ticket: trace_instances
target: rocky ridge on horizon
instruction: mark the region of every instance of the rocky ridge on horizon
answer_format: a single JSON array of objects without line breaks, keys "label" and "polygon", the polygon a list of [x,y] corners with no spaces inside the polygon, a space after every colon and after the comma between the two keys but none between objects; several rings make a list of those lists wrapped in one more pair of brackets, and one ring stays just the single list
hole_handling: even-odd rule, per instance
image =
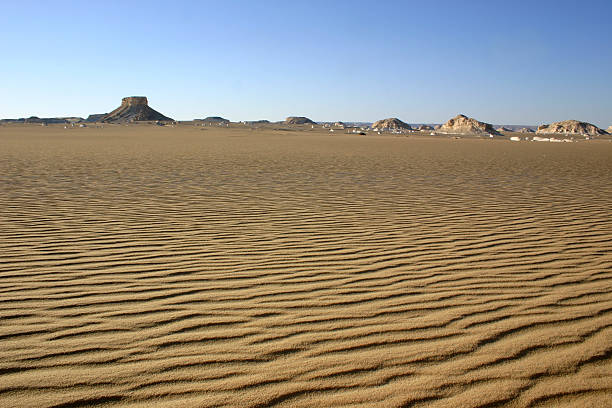
[{"label": "rocky ridge on horizon", "polygon": [[12,123],[35,124],[41,124],[45,125],[50,124],[69,124],[82,122],[85,119],[78,117],[60,117],[44,118],[40,118],[36,116],[31,116],[27,118],[9,119],[1,119],[0,123]]},{"label": "rocky ridge on horizon", "polygon": [[194,119],[194,122],[201,122],[219,124],[223,124],[230,123],[230,121],[229,120],[219,116],[210,116],[203,119]]},{"label": "rocky ridge on horizon", "polygon": [[530,128],[522,128],[518,130],[515,132],[522,133],[535,133],[535,130],[534,130]]},{"label": "rocky ridge on horizon", "polygon": [[426,125],[422,124],[424,125],[419,125],[416,129],[416,130],[423,131],[430,131],[435,129],[430,125]]}]

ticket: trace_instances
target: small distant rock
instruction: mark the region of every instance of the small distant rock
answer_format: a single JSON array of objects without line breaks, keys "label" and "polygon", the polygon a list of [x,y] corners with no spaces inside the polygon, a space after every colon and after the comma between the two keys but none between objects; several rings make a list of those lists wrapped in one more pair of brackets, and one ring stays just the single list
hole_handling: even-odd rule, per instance
[{"label": "small distant rock", "polygon": [[380,120],[373,123],[372,127],[380,130],[389,129],[395,129],[412,130],[411,126],[397,118],[390,118],[386,119]]},{"label": "small distant rock", "polygon": [[487,123],[481,122],[475,119],[467,117],[467,116],[460,114],[446,122],[445,124],[441,126],[439,130],[442,132],[454,134],[483,134],[500,135],[500,133],[494,129],[492,125]]},{"label": "small distant rock", "polygon": [[421,125],[417,127],[417,130],[422,131],[429,131],[433,130],[433,127],[429,125]]},{"label": "small distant rock", "polygon": [[557,122],[547,125],[543,125],[539,126],[536,132],[538,134],[568,134],[592,136],[606,135],[606,132],[592,124],[575,120],[567,120],[565,121]]},{"label": "small distant rock", "polygon": [[315,122],[310,119],[306,117],[287,117],[284,123],[290,125],[295,125],[312,124],[316,124]]},{"label": "small distant rock", "polygon": [[501,133],[502,132],[511,132],[512,130],[508,128],[504,127],[500,127],[496,129],[496,131]]},{"label": "small distant rock", "polygon": [[31,117],[24,119],[24,123],[36,123],[38,124],[43,123],[43,120],[38,117],[34,116],[31,116]]},{"label": "small distant rock", "polygon": [[611,126],[609,127],[608,127],[606,131],[608,132],[606,133],[612,134],[612,126]]},{"label": "small distant rock", "polygon": [[268,120],[258,120],[254,121],[244,121],[244,123],[250,125],[264,124],[268,124],[271,122]]},{"label": "small distant rock", "polygon": [[529,128],[522,128],[517,131],[517,132],[522,133],[535,133],[535,131],[533,129]]},{"label": "small distant rock", "polygon": [[227,119],[217,116],[211,116],[203,119],[197,119],[193,121],[196,122],[201,122],[219,124],[226,124],[231,122]]}]

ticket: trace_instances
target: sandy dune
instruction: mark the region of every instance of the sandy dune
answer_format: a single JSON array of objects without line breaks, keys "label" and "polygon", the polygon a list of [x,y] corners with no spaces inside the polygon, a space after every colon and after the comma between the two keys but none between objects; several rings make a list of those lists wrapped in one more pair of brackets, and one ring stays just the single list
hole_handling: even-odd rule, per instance
[{"label": "sandy dune", "polygon": [[612,407],[612,142],[555,144],[478,140],[441,140],[380,136],[329,135],[303,131],[175,128],[142,126],[74,129],[0,126],[0,407],[79,407],[97,405],[136,407],[482,407],[505,406]]}]

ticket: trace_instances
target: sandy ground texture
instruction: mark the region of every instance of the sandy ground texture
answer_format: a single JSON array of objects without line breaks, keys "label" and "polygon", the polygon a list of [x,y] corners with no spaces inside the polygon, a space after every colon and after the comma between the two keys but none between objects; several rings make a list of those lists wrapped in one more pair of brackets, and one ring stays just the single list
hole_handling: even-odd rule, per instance
[{"label": "sandy ground texture", "polygon": [[484,407],[612,407],[612,143],[595,141],[565,144],[330,134],[299,131],[137,126],[73,129],[58,127],[0,126],[0,407],[80,407],[97,405],[131,407]]}]

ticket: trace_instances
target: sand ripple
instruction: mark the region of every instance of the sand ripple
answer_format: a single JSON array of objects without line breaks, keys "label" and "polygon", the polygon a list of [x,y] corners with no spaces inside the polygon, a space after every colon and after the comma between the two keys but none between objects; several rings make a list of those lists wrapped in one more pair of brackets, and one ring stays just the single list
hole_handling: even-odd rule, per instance
[{"label": "sand ripple", "polygon": [[548,146],[485,141],[417,140],[403,138],[300,135],[226,130],[220,133],[171,129],[91,129],[66,134],[51,127],[38,131],[0,129],[0,406],[59,407],[109,406],[296,407],[380,407],[605,406],[612,401],[612,143],[585,143]]}]

